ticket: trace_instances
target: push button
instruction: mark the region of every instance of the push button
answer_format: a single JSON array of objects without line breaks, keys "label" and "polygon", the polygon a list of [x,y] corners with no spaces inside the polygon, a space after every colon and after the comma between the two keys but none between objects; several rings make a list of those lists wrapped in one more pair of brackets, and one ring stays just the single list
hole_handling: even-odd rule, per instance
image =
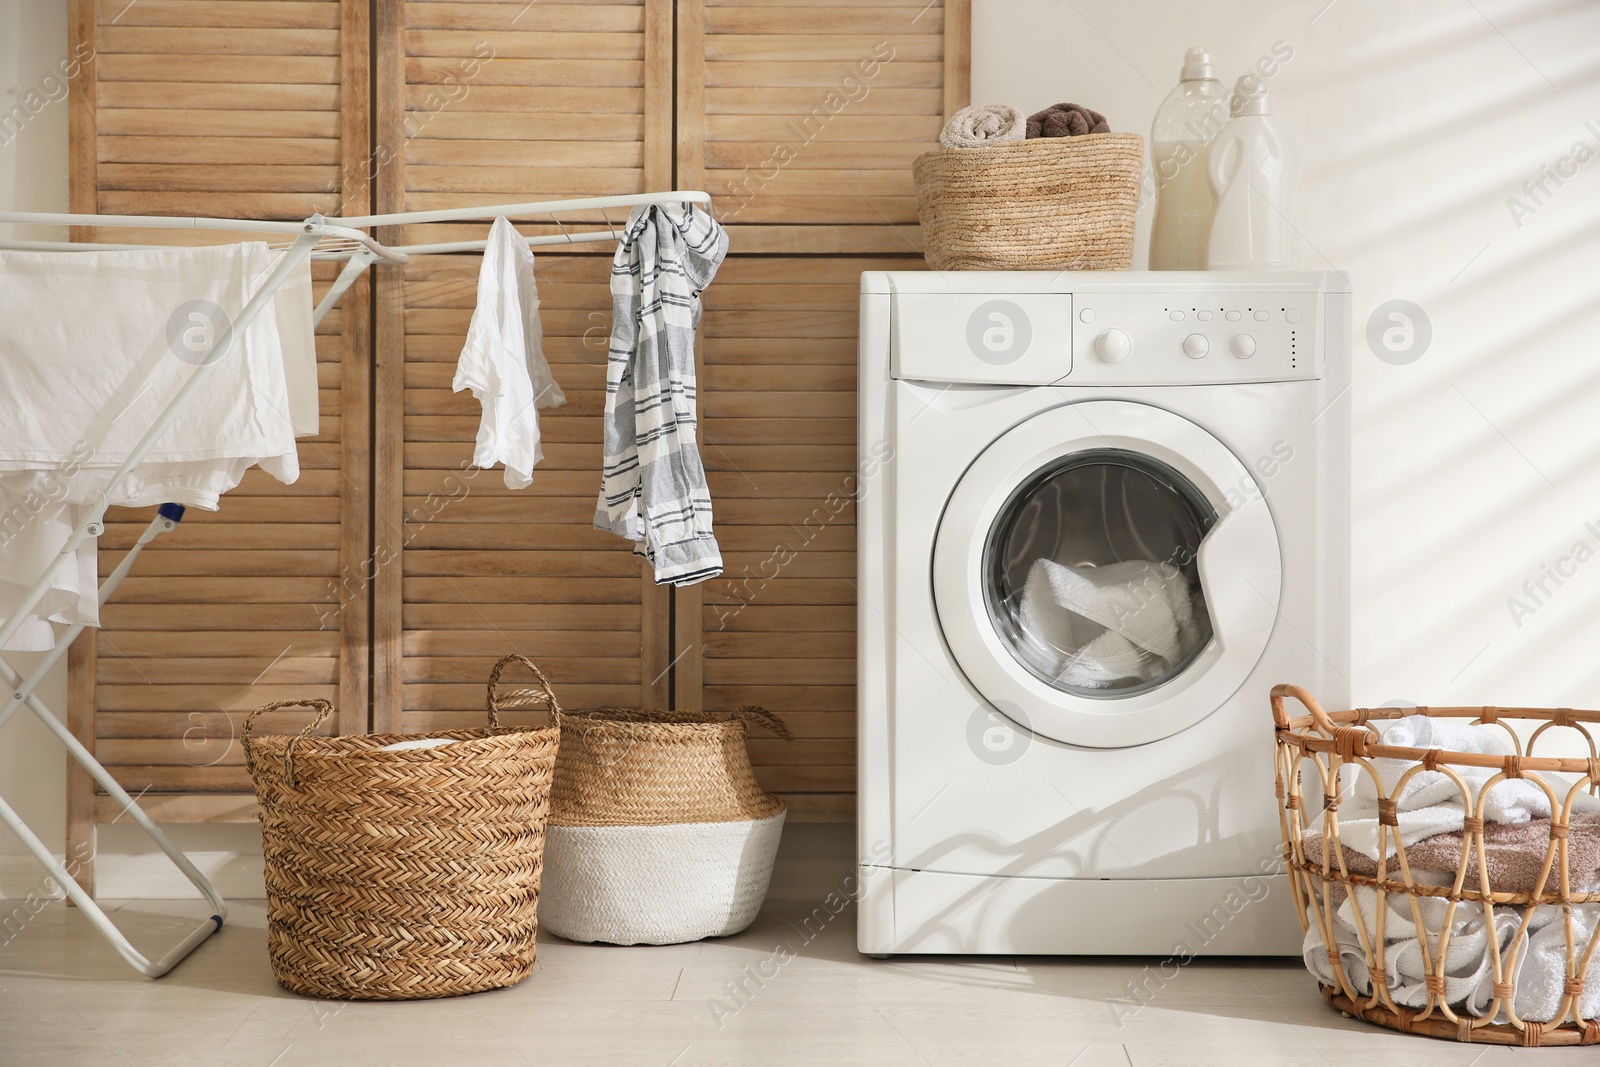
[{"label": "push button", "polygon": [[1209,341],[1203,334],[1194,333],[1187,336],[1182,343],[1182,349],[1185,355],[1192,359],[1201,359],[1209,352]]},{"label": "push button", "polygon": [[1185,318],[1185,313],[1180,310],[1175,310],[1170,312],[1170,319],[1173,321],[1183,321]]},{"label": "push button", "polygon": [[1253,318],[1257,321],[1267,321],[1269,317],[1269,313],[1264,310],[1258,310],[1253,313]]},{"label": "push button", "polygon": [[1249,359],[1257,352],[1257,345],[1255,340],[1250,334],[1238,334],[1231,340],[1230,347],[1233,354],[1240,359]]},{"label": "push button", "polygon": [[1197,317],[1200,321],[1209,322],[1214,318],[1213,312],[1206,310],[1202,310],[1197,313]]},{"label": "push button", "polygon": [[1298,323],[1301,319],[1301,313],[1299,309],[1291,308],[1286,311],[1285,316],[1287,321],[1292,324]]},{"label": "push button", "polygon": [[1080,321],[1087,323],[1091,323],[1095,321],[1096,315],[1095,311],[1090,308],[1085,308],[1080,311],[1079,315]]},{"label": "push button", "polygon": [[1241,313],[1236,310],[1228,310],[1225,316],[1228,321],[1233,322],[1239,321],[1241,318]]}]

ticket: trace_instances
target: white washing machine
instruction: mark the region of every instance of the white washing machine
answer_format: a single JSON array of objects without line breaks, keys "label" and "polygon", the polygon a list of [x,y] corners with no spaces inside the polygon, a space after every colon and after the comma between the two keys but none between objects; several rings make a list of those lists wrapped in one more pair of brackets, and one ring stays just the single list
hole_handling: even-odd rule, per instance
[{"label": "white washing machine", "polygon": [[862,276],[860,351],[859,612],[859,948],[867,954],[921,953],[1298,954],[1301,938],[1281,866],[1268,690],[1277,682],[1297,682],[1339,707],[1349,694],[1349,287],[1339,273],[873,272]]}]

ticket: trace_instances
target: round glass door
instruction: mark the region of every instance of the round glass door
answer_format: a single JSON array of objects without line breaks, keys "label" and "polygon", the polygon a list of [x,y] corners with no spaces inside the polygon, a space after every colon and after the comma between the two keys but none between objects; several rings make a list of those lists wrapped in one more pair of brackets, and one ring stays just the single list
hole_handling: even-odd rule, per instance
[{"label": "round glass door", "polygon": [[1154,458],[1123,450],[1093,449],[1061,457],[1021,484],[1001,507],[985,544],[983,566],[985,602],[991,622],[1016,660],[1038,679],[1058,690],[1091,698],[1123,697],[1162,685],[1190,665],[1214,635],[1198,568],[1200,546],[1218,518],[1215,509],[1191,480]]},{"label": "round glass door", "polygon": [[932,576],[935,610],[948,648],[976,692],[995,709],[1019,708],[1031,731],[1070,744],[1107,748],[1145,744],[1178,733],[1216,711],[1240,688],[1264,654],[1274,626],[1282,588],[1281,545],[1264,495],[1229,491],[1252,482],[1247,468],[1222,441],[1194,422],[1160,407],[1124,401],[1094,400],[1045,409],[1013,427],[983,449],[954,486],[935,535]]}]

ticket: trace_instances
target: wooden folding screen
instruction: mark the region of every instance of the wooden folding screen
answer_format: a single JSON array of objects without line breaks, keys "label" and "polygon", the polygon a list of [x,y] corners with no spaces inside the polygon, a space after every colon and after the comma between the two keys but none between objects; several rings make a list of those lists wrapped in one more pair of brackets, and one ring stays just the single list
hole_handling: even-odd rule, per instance
[{"label": "wooden folding screen", "polygon": [[[529,489],[509,492],[498,469],[468,475],[479,418],[478,401],[449,387],[474,305],[480,256],[428,255],[378,278],[375,545],[382,566],[374,588],[374,727],[406,730],[481,721],[484,680],[496,657],[517,650],[537,660],[569,706],[667,707],[670,591],[656,586],[624,542],[590,528],[599,484],[601,419],[610,310],[608,245],[539,253],[537,267],[545,350],[567,403],[540,414],[545,456]],[[383,212],[637,192],[671,186],[671,0],[566,4],[412,2],[385,6],[376,34],[378,204]],[[483,236],[485,224],[385,230],[391,241]],[[520,228],[531,234],[560,232],[551,219],[532,219]]]},{"label": "wooden folding screen", "polygon": [[934,144],[945,116],[967,103],[969,16],[967,0],[870,4],[787,4],[770,0],[681,0],[678,36],[678,185],[710,190],[731,233],[732,255],[705,296],[701,434],[727,572],[719,579],[678,592],[674,648],[678,706],[727,710],[752,701],[771,707],[792,724],[799,739],[789,745],[755,733],[750,746],[760,781],[789,802],[793,819],[834,820],[853,817],[855,780],[855,588],[856,352],[859,276],[863,270],[922,269],[910,162]]},{"label": "wooden folding screen", "polygon": [[[72,649],[69,714],[74,730],[155,817],[169,822],[251,820],[255,805],[236,734],[244,712],[271,699],[320,696],[337,701],[344,732],[368,728],[368,599],[358,579],[370,554],[370,294],[363,280],[323,323],[317,338],[321,433],[300,443],[301,478],[288,488],[254,469],[215,513],[191,509],[179,528],[149,548],[102,616],[103,628],[85,633]],[[367,1],[72,0],[70,46],[84,64],[71,86],[71,207],[76,212],[207,215],[291,219],[368,210],[369,40]],[[69,848],[88,841],[93,823],[116,821],[118,809],[74,763],[69,783]],[[99,556],[104,575],[152,518],[149,509],[110,512]],[[80,237],[156,242],[225,241],[223,234],[99,230]],[[320,293],[336,268],[318,264],[313,274]],[[295,720],[287,714],[267,727],[283,729]]]},{"label": "wooden folding screen", "polygon": [[[854,528],[856,295],[860,270],[921,267],[910,161],[934,142],[944,116],[966,103],[969,0],[867,4],[770,0],[494,0],[138,0],[73,0],[72,47],[92,58],[72,86],[73,210],[299,217],[313,211],[352,214],[676,188],[706,188],[732,237],[732,254],[707,296],[701,343],[702,440],[728,572],[720,580],[677,591],[658,587],[622,541],[588,529],[598,485],[609,300],[607,244],[538,252],[545,348],[568,403],[542,416],[545,456],[530,490],[507,492],[498,471],[470,470],[478,403],[449,385],[476,295],[478,256],[440,255],[373,269],[319,331],[324,432],[302,446],[302,482],[286,489],[253,472],[216,515],[195,514],[148,554],[104,616],[106,628],[73,649],[73,727],[162,820],[248,820],[254,813],[234,736],[244,710],[280,696],[336,698],[342,731],[420,729],[477,721],[487,666],[504,651],[525,650],[547,668],[568,704],[726,709],[755,700],[784,714],[801,740],[751,739],[759,774],[801,820],[849,818],[854,784]],[[117,814],[75,774],[68,811],[75,841]],[[386,228],[388,241],[481,237],[483,225]],[[110,568],[149,516],[114,515],[101,565]],[[524,233],[560,233],[552,219],[523,219]],[[621,211],[584,221],[620,223]]]}]

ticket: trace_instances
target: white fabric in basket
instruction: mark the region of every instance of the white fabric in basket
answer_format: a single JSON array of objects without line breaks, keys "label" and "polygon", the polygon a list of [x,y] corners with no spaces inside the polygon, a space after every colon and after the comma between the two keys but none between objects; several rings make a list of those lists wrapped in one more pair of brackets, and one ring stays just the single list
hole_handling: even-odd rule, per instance
[{"label": "white fabric in basket", "polygon": [[380,747],[375,751],[404,751],[435,748],[455,743],[459,739],[443,738],[415,738],[401,741]]},{"label": "white fabric in basket", "polygon": [[623,944],[671,944],[737,933],[752,924],[765,898],[781,834],[785,811],[764,820],[655,826],[547,827],[539,913],[540,930],[572,941]]}]

